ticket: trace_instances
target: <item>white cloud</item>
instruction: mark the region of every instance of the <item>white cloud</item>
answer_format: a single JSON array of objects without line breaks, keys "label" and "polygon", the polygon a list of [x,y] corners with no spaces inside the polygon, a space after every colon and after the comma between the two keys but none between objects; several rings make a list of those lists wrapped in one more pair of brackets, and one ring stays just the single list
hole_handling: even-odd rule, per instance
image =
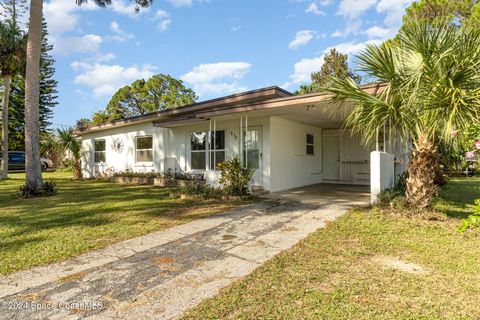
[{"label": "white cloud", "polygon": [[281,86],[285,88],[289,88],[295,85],[299,85],[311,82],[311,73],[320,70],[320,69],[324,62],[325,53],[328,53],[332,48],[336,48],[340,53],[346,54],[350,56],[356,54],[366,47],[366,45],[370,43],[375,44],[379,44],[383,41],[377,40],[371,40],[359,43],[353,42],[341,43],[326,49],[323,52],[320,56],[311,58],[304,58],[294,64],[294,73],[290,76],[288,81]]},{"label": "white cloud", "polygon": [[193,2],[192,0],[166,0],[170,3],[175,7],[190,6],[194,3]]},{"label": "white cloud", "polygon": [[100,47],[100,45],[103,41],[102,37],[94,34],[87,34],[83,36],[64,36],[60,38],[56,39],[55,38],[51,39],[54,46],[54,51],[55,53],[67,56],[76,53],[88,52],[92,52],[97,51]]},{"label": "white cloud", "polygon": [[112,0],[112,4],[109,6],[107,6],[107,8],[117,13],[129,16],[129,17],[136,18],[143,13],[145,13],[149,11],[149,7],[139,7],[134,3],[130,1],[120,0]]},{"label": "white cloud", "polygon": [[114,41],[123,42],[127,40],[135,38],[134,37],[134,35],[130,33],[126,32],[120,28],[119,24],[115,21],[112,21],[110,24],[110,28],[114,33],[114,35],[109,37]]},{"label": "white cloud", "polygon": [[74,80],[74,84],[81,84],[89,87],[93,89],[93,94],[98,97],[103,96],[111,96],[120,88],[125,85],[129,84],[138,79],[146,79],[154,75],[156,67],[149,65],[145,65],[139,68],[136,64],[129,67],[125,67],[118,65],[110,65],[98,63],[92,64],[75,61],[71,65],[72,69],[77,73],[78,73]]},{"label": "white cloud", "polygon": [[295,38],[289,43],[288,47],[291,49],[296,49],[301,46],[307,45],[314,37],[316,33],[315,31],[309,30],[303,30],[297,32]]},{"label": "white cloud", "polygon": [[385,40],[393,36],[394,34],[391,29],[379,27],[378,26],[374,26],[364,31],[364,33],[367,37],[369,39],[381,39]]},{"label": "white cloud", "polygon": [[225,94],[238,92],[246,90],[246,88],[238,83],[238,80],[242,79],[251,68],[251,64],[246,62],[217,62],[219,63],[202,64],[195,67],[190,71],[182,76],[181,77],[182,80],[192,85],[194,91],[200,96],[210,94]]},{"label": "white cloud", "polygon": [[348,21],[344,29],[345,30],[337,30],[330,35],[333,37],[345,37],[351,34],[356,34],[360,28],[362,24],[361,20],[352,20]]},{"label": "white cloud", "polygon": [[338,14],[346,17],[350,19],[354,19],[359,17],[365,12],[375,5],[377,2],[377,0],[341,0],[338,10]]},{"label": "white cloud", "polygon": [[334,46],[329,47],[323,51],[325,52],[325,53],[329,51],[334,48],[336,48],[338,52],[349,55],[350,56],[354,55],[358,53],[365,48],[367,44],[374,44],[378,45],[382,43],[382,41],[380,40],[369,40],[365,42],[351,42],[341,43]]},{"label": "white cloud", "polygon": [[325,12],[324,12],[318,8],[318,4],[316,2],[312,2],[307,8],[305,11],[307,13],[311,13],[315,15],[323,16],[326,15]]},{"label": "white cloud", "polygon": [[161,32],[166,31],[172,22],[171,18],[169,13],[163,10],[158,10],[155,15],[155,16],[154,20],[158,21],[157,27]]},{"label": "white cloud", "polygon": [[376,10],[380,13],[385,13],[386,15],[384,23],[387,25],[392,26],[401,24],[403,15],[405,14],[405,9],[415,0],[380,0],[376,6]]},{"label": "white cloud", "polygon": [[198,3],[205,2],[209,2],[209,0],[167,0],[172,6],[177,7],[181,7],[192,6],[194,2],[200,2]]}]

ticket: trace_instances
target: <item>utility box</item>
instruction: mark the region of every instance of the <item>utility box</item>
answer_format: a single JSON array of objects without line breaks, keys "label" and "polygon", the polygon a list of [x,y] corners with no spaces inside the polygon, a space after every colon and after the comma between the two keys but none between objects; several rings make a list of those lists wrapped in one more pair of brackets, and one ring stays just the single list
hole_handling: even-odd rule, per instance
[{"label": "utility box", "polygon": [[371,199],[372,205],[378,201],[378,195],[384,190],[393,188],[395,183],[395,174],[394,155],[386,152],[375,151],[370,153],[370,177]]}]

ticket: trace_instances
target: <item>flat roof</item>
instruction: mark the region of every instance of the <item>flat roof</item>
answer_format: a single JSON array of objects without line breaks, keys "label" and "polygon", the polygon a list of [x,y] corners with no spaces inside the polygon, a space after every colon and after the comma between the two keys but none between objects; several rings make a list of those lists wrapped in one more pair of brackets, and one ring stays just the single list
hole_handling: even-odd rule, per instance
[{"label": "flat roof", "polygon": [[[327,93],[316,93],[297,96],[288,91],[276,86],[272,86],[217,98],[179,107],[174,109],[167,109],[114,121],[103,124],[91,126],[74,132],[79,136],[93,132],[101,131],[121,127],[148,122],[152,121],[154,125],[159,126],[163,123],[169,123],[192,122],[196,119],[228,113],[242,112],[279,107],[289,105],[308,104],[318,103],[327,100],[331,95]],[[383,90],[386,84],[380,84],[371,84],[360,86],[364,91],[371,94],[376,94]]]},{"label": "flat roof", "polygon": [[80,136],[87,133],[98,131],[140,123],[152,121],[161,118],[167,118],[207,110],[213,110],[213,109],[259,102],[278,98],[295,96],[294,94],[277,86],[272,86],[270,87],[262,88],[221,97],[207,100],[188,105],[183,106],[172,109],[166,109],[155,112],[144,114],[97,125],[89,126],[85,129],[76,131],[76,134]]}]

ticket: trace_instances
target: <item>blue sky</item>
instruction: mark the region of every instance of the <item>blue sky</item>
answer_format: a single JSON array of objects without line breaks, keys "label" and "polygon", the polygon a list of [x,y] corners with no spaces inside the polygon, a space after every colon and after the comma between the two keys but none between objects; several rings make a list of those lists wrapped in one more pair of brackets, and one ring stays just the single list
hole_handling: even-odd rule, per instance
[{"label": "blue sky", "polygon": [[55,125],[73,125],[80,117],[90,117],[93,112],[103,109],[117,89],[140,78],[145,78],[158,73],[169,74],[184,81],[186,86],[192,87],[202,100],[266,86],[277,85],[293,92],[300,84],[309,82],[311,72],[321,68],[324,52],[333,46],[352,57],[368,42],[379,43],[394,35],[401,23],[401,17],[411,0],[217,0],[154,0],[153,6],[136,14],[133,5],[127,0],[114,0],[114,5],[107,9],[96,8],[92,3],[77,8],[74,0],[49,0],[44,3],[44,14],[48,24],[56,62],[56,78],[59,82],[59,104],[56,108],[53,121]]}]

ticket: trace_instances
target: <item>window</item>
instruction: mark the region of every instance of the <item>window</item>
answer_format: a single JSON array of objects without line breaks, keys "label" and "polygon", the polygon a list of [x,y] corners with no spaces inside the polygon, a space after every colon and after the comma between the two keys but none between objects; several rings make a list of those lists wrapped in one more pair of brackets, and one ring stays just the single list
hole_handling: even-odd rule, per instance
[{"label": "window", "polygon": [[307,132],[306,137],[306,154],[309,155],[314,155],[314,137],[312,134],[308,134]]},{"label": "window", "polygon": [[208,164],[210,169],[214,170],[219,163],[225,161],[225,131],[219,130],[220,131],[210,132],[210,141],[208,141],[208,132],[195,132],[191,134],[191,170],[206,170]]},{"label": "window", "polygon": [[105,140],[95,140],[94,143],[94,162],[96,163],[105,162],[106,160],[106,145]]},{"label": "window", "polygon": [[153,160],[153,140],[152,136],[146,136],[142,137],[137,137],[136,140],[136,162],[152,162]]},{"label": "window", "polygon": [[212,170],[216,170],[217,165],[222,162],[225,161],[225,131],[221,130],[219,131],[211,132],[211,137],[210,160],[210,169]]},{"label": "window", "polygon": [[207,134],[204,132],[195,132],[191,134],[191,169],[196,170],[205,170],[206,166]]}]

